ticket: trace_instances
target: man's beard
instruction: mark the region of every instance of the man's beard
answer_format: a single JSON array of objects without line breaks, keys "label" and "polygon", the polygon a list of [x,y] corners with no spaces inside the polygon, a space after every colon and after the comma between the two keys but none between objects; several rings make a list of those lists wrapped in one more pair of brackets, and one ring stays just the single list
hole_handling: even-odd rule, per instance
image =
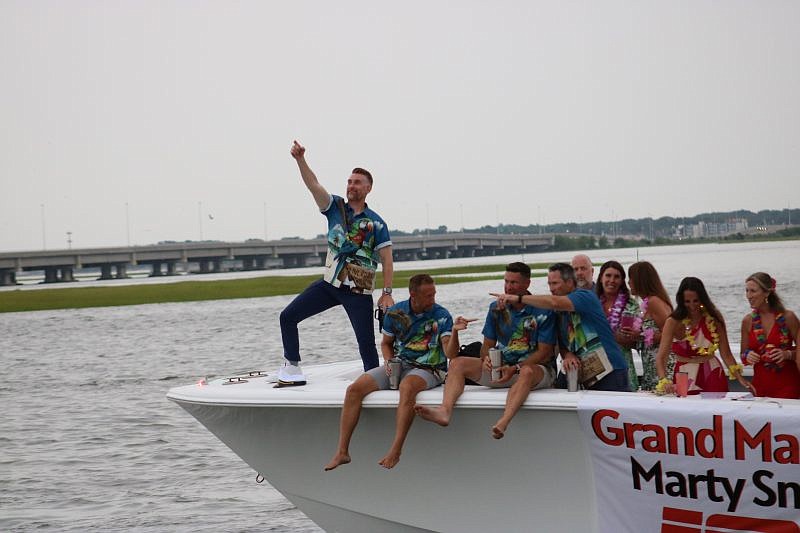
[{"label": "man's beard", "polygon": [[346,194],[348,201],[362,201],[364,200],[366,195],[362,195],[362,194],[356,191],[348,191]]}]

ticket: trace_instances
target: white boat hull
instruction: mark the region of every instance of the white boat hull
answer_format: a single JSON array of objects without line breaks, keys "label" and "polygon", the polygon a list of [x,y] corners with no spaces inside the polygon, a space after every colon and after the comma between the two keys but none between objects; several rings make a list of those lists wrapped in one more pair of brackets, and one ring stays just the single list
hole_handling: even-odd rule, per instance
[{"label": "white boat hull", "polygon": [[[505,391],[469,386],[447,429],[418,419],[411,428],[400,463],[390,471],[377,465],[388,449],[394,434],[397,391],[380,391],[368,396],[350,449],[353,462],[326,473],[322,468],[335,451],[343,396],[347,384],[358,374],[359,362],[305,368],[310,381],[307,387],[274,389],[263,376],[242,384],[222,385],[220,380],[204,386],[177,387],[167,396],[183,407],[322,528],[329,532],[422,531],[595,531],[595,500],[591,466],[576,408],[578,394],[557,390],[534,391],[502,440],[491,439],[490,429],[499,416],[505,399]],[[442,388],[421,393],[419,402],[433,405],[441,402]],[[581,502],[567,508],[565,502]]]},{"label": "white boat hull", "polygon": [[[350,449],[352,462],[327,473],[322,469],[335,452],[342,404],[346,388],[361,372],[361,361],[304,367],[308,380],[307,386],[275,389],[266,376],[246,377],[246,382],[225,384],[229,379],[171,389],[167,397],[177,402],[324,530],[332,532],[449,531],[597,531],[599,526],[594,474],[586,432],[579,419],[578,402],[598,398],[602,404],[620,396],[647,410],[663,410],[665,403],[683,401],[673,397],[658,397],[649,393],[571,392],[549,389],[532,392],[501,441],[491,438],[490,429],[501,415],[507,390],[469,386],[459,400],[450,425],[446,429],[420,419],[413,423],[399,465],[388,471],[378,465],[393,440],[398,391],[378,391],[367,397]],[[442,402],[442,387],[420,393],[417,402],[434,406]],[[730,409],[730,400],[702,399],[710,409]],[[781,401],[783,408],[800,411],[800,400]]]}]

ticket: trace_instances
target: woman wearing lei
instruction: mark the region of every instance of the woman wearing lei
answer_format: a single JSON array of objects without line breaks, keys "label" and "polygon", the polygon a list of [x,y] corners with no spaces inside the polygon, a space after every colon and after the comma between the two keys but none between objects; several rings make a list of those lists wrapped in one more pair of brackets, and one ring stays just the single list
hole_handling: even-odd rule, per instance
[{"label": "woman wearing lei", "polygon": [[656,390],[659,393],[674,393],[674,376],[666,376],[666,363],[670,350],[674,353],[676,361],[674,373],[683,372],[688,373],[689,383],[689,394],[698,394],[702,392],[728,392],[728,386],[723,368],[715,353],[718,349],[731,379],[737,379],[744,388],[751,389],[750,383],[741,376],[742,365],[738,364],[731,353],[723,317],[711,301],[701,280],[695,277],[686,277],[681,281],[676,296],[676,308],[665,323],[656,359],[656,364],[659,380]]},{"label": "woman wearing lei", "polygon": [[643,373],[640,383],[642,390],[654,390],[658,382],[658,374],[656,370],[656,355],[661,338],[661,333],[669,316],[673,310],[672,304],[656,270],[650,262],[642,261],[630,265],[628,272],[628,281],[631,294],[641,298],[640,308],[642,318],[641,331],[637,333],[638,349],[643,364]]},{"label": "woman wearing lei", "polygon": [[633,392],[639,388],[638,376],[633,362],[631,350],[637,343],[637,339],[642,323],[639,306],[636,300],[630,297],[629,291],[625,281],[625,271],[621,264],[612,260],[605,263],[601,266],[596,287],[596,291],[616,340],[622,351],[628,366],[629,384]]},{"label": "woman wearing lei", "polygon": [[753,365],[754,373],[752,384],[757,395],[778,398],[800,398],[800,373],[796,364],[797,350],[798,319],[795,313],[785,308],[780,298],[775,291],[776,283],[772,277],[762,272],[757,272],[746,278],[746,297],[753,311],[743,318],[741,333],[741,351],[743,363]]}]

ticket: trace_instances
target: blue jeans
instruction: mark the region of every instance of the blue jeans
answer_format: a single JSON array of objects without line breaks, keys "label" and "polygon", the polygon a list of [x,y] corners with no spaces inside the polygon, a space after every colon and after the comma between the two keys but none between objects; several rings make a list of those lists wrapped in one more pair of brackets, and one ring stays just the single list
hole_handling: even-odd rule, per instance
[{"label": "blue jeans", "polygon": [[[630,389],[627,369],[616,369],[603,378],[592,386],[590,390],[630,392]],[[560,371],[554,385],[555,388],[566,389],[567,385],[566,375]]]},{"label": "blue jeans", "polygon": [[379,365],[373,326],[373,302],[371,294],[360,294],[352,292],[346,287],[337,288],[323,280],[318,280],[310,285],[289,304],[280,314],[280,325],[285,358],[291,361],[300,362],[298,323],[335,306],[342,305],[347,313],[356,336],[365,372]]}]

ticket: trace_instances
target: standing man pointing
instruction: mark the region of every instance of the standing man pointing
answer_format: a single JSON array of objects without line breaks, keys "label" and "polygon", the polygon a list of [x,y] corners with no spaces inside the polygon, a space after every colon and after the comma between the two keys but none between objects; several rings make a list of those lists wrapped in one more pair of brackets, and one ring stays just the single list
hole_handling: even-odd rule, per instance
[{"label": "standing man pointing", "polygon": [[290,152],[298,165],[302,179],[327,222],[328,250],[323,278],[311,284],[281,312],[280,321],[285,361],[278,371],[278,386],[304,385],[307,381],[300,368],[299,338],[297,324],[303,320],[338,305],[342,305],[347,313],[356,336],[365,371],[379,366],[373,326],[373,305],[372,294],[378,262],[382,265],[384,287],[378,302],[379,307],[387,308],[395,304],[391,295],[393,274],[392,245],[387,226],[381,217],[367,206],[366,197],[372,188],[373,178],[367,170],[355,167],[347,180],[346,199],[331,194],[321,185],[305,159],[305,148],[295,140]]}]

